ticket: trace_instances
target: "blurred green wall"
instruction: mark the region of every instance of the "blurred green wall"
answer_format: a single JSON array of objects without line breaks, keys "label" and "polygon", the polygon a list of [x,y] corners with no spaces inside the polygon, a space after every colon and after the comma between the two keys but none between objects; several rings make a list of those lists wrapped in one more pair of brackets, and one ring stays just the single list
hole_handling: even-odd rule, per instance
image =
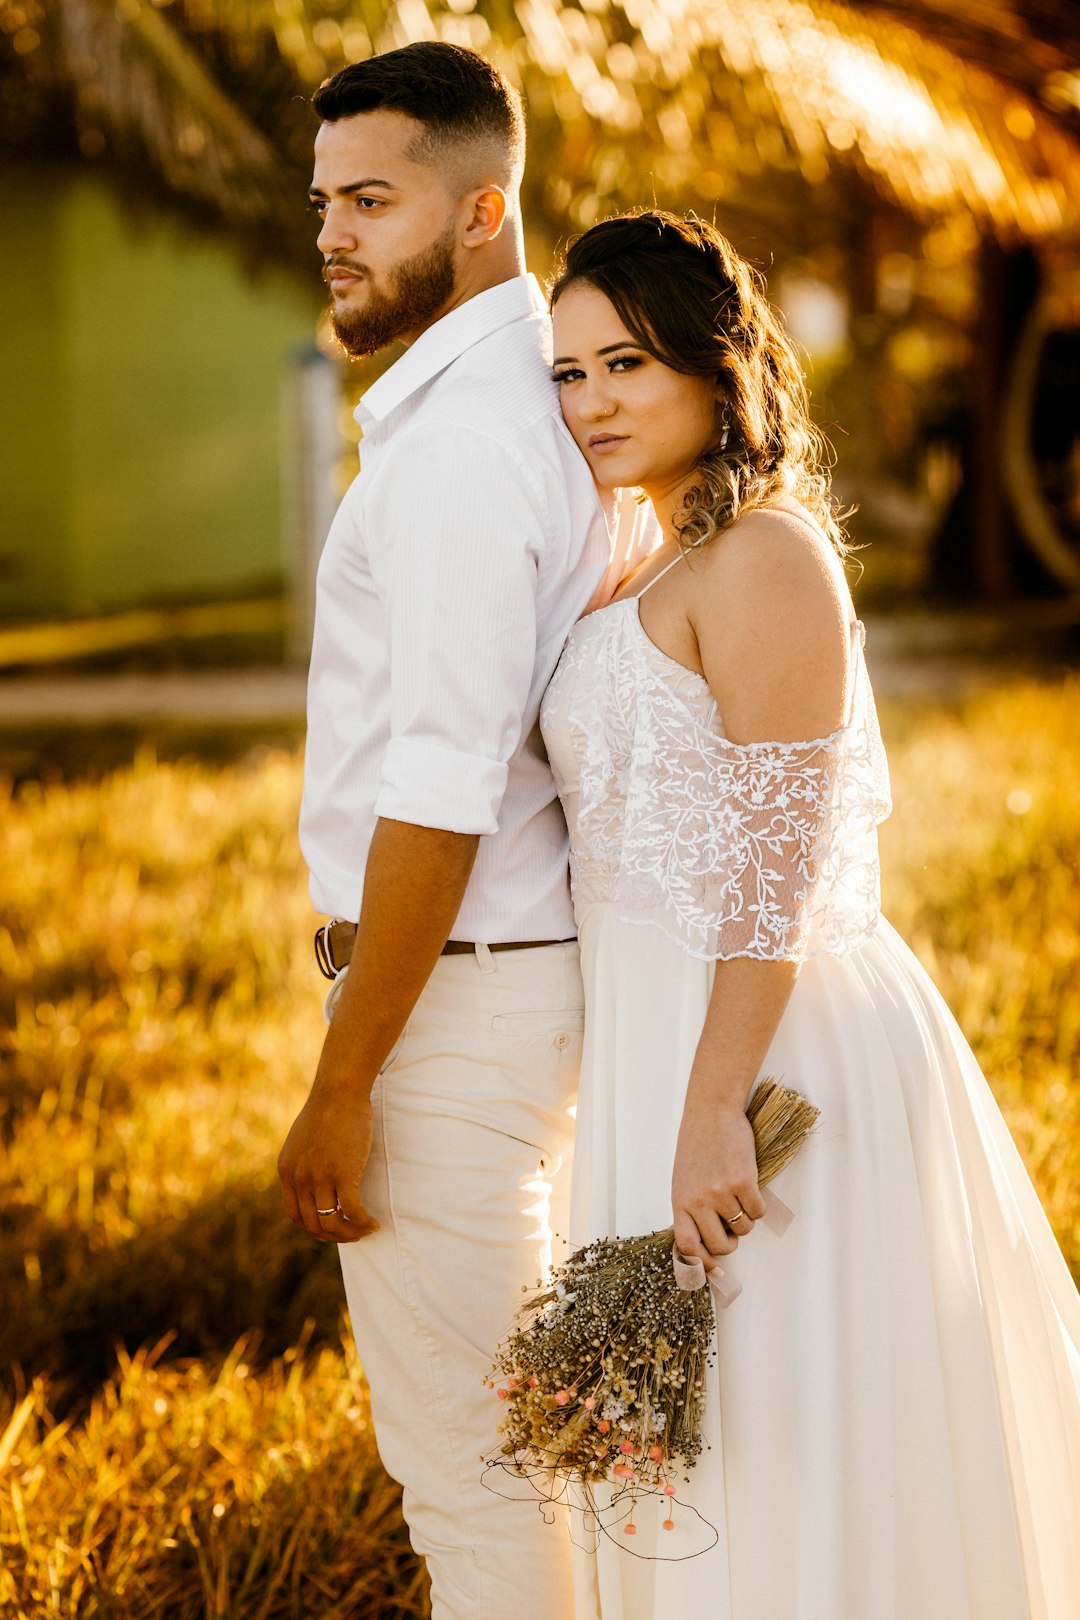
[{"label": "blurred green wall", "polygon": [[0,177],[0,613],[8,617],[232,594],[277,585],[282,574],[280,402],[283,378],[297,349],[310,346],[322,291],[313,248],[311,291],[275,272],[252,281],[226,246],[188,234],[167,215],[126,221],[121,198],[94,181],[25,172]]}]

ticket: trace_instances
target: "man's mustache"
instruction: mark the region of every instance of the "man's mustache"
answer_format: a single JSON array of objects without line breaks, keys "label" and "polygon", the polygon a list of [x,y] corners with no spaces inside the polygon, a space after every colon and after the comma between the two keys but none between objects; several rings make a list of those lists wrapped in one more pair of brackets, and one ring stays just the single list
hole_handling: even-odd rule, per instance
[{"label": "man's mustache", "polygon": [[324,280],[328,280],[331,272],[337,269],[342,269],[361,277],[370,277],[371,273],[369,268],[361,265],[342,257],[332,257],[325,261],[322,274]]}]

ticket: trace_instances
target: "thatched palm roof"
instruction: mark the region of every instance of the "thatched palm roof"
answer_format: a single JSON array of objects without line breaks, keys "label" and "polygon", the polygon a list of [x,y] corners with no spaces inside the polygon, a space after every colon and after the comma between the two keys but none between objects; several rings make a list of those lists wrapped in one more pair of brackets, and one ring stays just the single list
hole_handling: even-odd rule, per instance
[{"label": "thatched palm roof", "polygon": [[1021,91],[1053,114],[1072,118],[1074,129],[1080,126],[1080,83],[1077,79],[1080,33],[1080,17],[1074,0],[916,0],[873,0],[868,4],[857,2],[854,9],[877,14],[910,27],[972,64],[984,68],[1002,83]]},{"label": "thatched palm roof", "polygon": [[74,138],[87,160],[133,163],[193,209],[251,235],[273,252],[301,252],[301,217],[296,205],[309,159],[311,124],[303,99],[320,80],[349,60],[416,38],[439,37],[484,48],[522,81],[531,108],[535,201],[557,219],[585,222],[605,207],[640,201],[643,174],[663,198],[693,193],[716,200],[762,189],[763,178],[803,188],[853,180],[903,209],[926,216],[964,209],[1004,240],[1080,233],[1080,48],[1071,0],[928,0],[919,3],[839,4],[829,0],[522,0],[291,0],[0,0],[0,152],[39,152]]},{"label": "thatched palm roof", "polygon": [[[256,250],[262,242],[275,256],[288,247],[294,213],[295,163],[283,162],[283,134],[299,88],[271,33],[263,27],[264,50],[251,59],[251,89],[271,85],[287,116],[271,104],[261,110],[230,62],[235,43],[224,6],[217,31],[190,21],[180,8],[143,0],[0,0],[0,162],[26,160],[105,166],[122,185],[130,204],[165,201],[211,226],[225,226]],[[303,110],[293,123],[309,126]]]}]

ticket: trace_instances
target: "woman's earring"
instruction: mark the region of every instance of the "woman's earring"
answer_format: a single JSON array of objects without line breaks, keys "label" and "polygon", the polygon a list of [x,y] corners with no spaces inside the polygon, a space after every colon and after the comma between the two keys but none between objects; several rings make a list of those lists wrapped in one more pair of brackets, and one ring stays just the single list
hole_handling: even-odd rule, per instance
[{"label": "woman's earring", "polygon": [[719,449],[722,453],[726,448],[729,440],[731,421],[729,406],[725,403],[723,410],[722,421],[722,430],[719,442]]}]

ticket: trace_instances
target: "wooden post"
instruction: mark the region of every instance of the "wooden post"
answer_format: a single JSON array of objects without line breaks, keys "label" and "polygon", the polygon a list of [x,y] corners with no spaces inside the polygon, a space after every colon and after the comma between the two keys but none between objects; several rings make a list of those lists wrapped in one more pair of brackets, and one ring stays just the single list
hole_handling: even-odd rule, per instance
[{"label": "wooden post", "polygon": [[340,369],[314,346],[299,353],[285,380],[283,404],[283,533],[288,597],[287,626],[287,656],[291,662],[306,665],[310,653],[315,604],[315,577],[324,542],[339,501],[333,482],[342,447],[338,419],[341,403]]},{"label": "wooden post", "polygon": [[1010,563],[1006,512],[1000,474],[1000,431],[1007,372],[1006,325],[1008,266],[1006,254],[995,237],[988,235],[981,241],[978,259],[978,303],[974,333],[970,475],[972,481],[968,509],[972,529],[970,548],[976,593],[981,600],[1000,601],[1011,595],[1013,579]]},{"label": "wooden post", "polygon": [[980,302],[975,329],[971,471],[973,480],[971,505],[975,578],[981,599],[1000,602],[1016,595],[1018,539],[1008,508],[1004,479],[1004,424],[1012,358],[1026,318],[1038,294],[1039,265],[1030,247],[1006,249],[989,234],[982,241],[979,257]]}]

